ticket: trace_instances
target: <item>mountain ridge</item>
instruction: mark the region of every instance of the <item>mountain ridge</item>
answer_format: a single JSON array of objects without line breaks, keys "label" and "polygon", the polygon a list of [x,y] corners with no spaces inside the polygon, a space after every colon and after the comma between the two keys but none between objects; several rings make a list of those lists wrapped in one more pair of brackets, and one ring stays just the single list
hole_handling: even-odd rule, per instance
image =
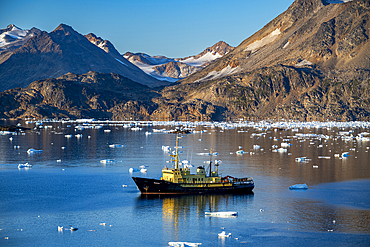
[{"label": "mountain ridge", "polygon": [[234,47],[229,46],[226,42],[220,41],[210,47],[208,47],[200,53],[196,55],[190,56],[183,58],[168,58],[164,56],[151,56],[147,54],[143,53],[138,53],[126,52],[123,56],[131,62],[136,65],[149,75],[161,80],[167,80],[173,82],[187,77],[193,73],[200,70],[217,59],[223,56],[232,50]]},{"label": "mountain ridge", "polygon": [[50,33],[43,31],[29,38],[23,45],[16,49],[0,54],[0,75],[0,90],[3,90],[16,87],[24,87],[33,81],[40,79],[50,78],[54,78],[70,72],[81,74],[91,71],[96,71],[106,73],[114,72],[120,74],[143,84],[154,86],[165,85],[161,82],[147,75],[134,65],[129,62],[121,56],[115,57],[113,52],[107,53],[92,43],[85,37],[77,32],[71,27],[61,23],[57,28]]}]

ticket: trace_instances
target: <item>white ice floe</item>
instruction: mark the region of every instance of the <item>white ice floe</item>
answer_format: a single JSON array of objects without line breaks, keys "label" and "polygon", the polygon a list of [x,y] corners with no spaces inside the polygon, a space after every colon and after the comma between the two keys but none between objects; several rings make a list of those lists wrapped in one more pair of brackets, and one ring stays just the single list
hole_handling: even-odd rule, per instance
[{"label": "white ice floe", "polygon": [[318,156],[318,159],[331,159],[331,157],[329,156]]},{"label": "white ice floe", "polygon": [[20,164],[18,165],[18,169],[22,169],[23,168],[28,169],[32,167],[32,165],[28,163],[24,163],[26,164]]},{"label": "white ice floe", "polygon": [[296,160],[294,161],[299,162],[305,162],[307,157],[298,157],[294,159]]},{"label": "white ice floe", "polygon": [[287,151],[288,150],[284,148],[283,148],[276,149],[277,152],[282,153],[286,153]]},{"label": "white ice floe", "polygon": [[253,145],[253,149],[256,150],[260,149],[262,147],[259,145]]},{"label": "white ice floe", "polygon": [[170,152],[171,150],[170,146],[163,146],[162,144],[162,150],[165,152]]},{"label": "white ice floe", "polygon": [[205,212],[205,216],[222,217],[220,218],[225,217],[236,217],[238,216],[238,212],[236,211],[227,211],[223,212]]},{"label": "white ice floe", "polygon": [[282,142],[281,145],[281,147],[288,147],[292,145],[292,144],[284,142]]},{"label": "white ice floe", "polygon": [[301,189],[308,189],[308,188],[307,184],[296,184],[289,187],[290,190]]},{"label": "white ice floe", "polygon": [[280,33],[280,28],[278,28],[276,29],[268,35],[261,39],[253,42],[254,43],[249,44],[245,50],[246,51],[251,51],[253,52],[264,46],[273,42],[278,36],[281,32]]},{"label": "white ice floe", "polygon": [[135,168],[129,168],[129,172],[131,173],[141,171],[139,169]]},{"label": "white ice floe", "polygon": [[112,148],[120,148],[125,147],[125,145],[119,144],[110,144],[109,147]]},{"label": "white ice floe", "polygon": [[219,236],[217,237],[223,238],[227,237],[231,237],[231,233],[226,234],[226,233],[227,232],[223,231],[217,235]]},{"label": "white ice floe", "polygon": [[112,159],[104,159],[99,161],[101,162],[99,163],[105,163],[103,164],[112,163],[116,161]]},{"label": "white ice floe", "polygon": [[168,244],[169,246],[178,247],[196,247],[200,245],[202,245],[202,243],[198,243],[186,242],[169,242]]},{"label": "white ice floe", "polygon": [[27,150],[27,152],[28,154],[41,153],[44,151],[42,150],[38,150],[30,148],[30,149]]},{"label": "white ice floe", "polygon": [[350,156],[349,153],[350,152],[343,152],[341,155],[342,158],[346,158],[346,157]]}]

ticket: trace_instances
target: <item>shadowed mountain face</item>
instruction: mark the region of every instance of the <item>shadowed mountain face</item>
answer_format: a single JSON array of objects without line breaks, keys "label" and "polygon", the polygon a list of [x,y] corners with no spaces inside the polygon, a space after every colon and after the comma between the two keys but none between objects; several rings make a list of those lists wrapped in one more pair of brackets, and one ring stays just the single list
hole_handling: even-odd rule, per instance
[{"label": "shadowed mountain face", "polygon": [[17,87],[27,87],[31,82],[39,79],[54,78],[58,77],[69,72],[80,74],[86,73],[89,71],[94,71],[108,73],[114,72],[120,74],[137,82],[151,86],[164,85],[157,80],[145,74],[138,68],[119,55],[118,59],[113,52],[108,53],[88,41],[88,39],[78,33],[69,26],[61,24],[53,31],[49,33],[44,31],[37,34],[27,40],[22,46],[15,50],[3,51],[0,56],[0,75],[0,91]]},{"label": "shadowed mountain face", "polygon": [[110,119],[121,118],[144,118],[148,116],[153,109],[152,98],[158,95],[148,87],[116,74],[105,74],[94,72],[89,72],[86,74],[80,75],[69,73],[56,79],[48,79],[36,81],[32,83],[26,88],[19,88],[13,89],[0,93],[0,117],[7,118],[13,118],[17,117],[26,118],[40,118],[44,117],[67,118],[97,118],[102,119],[106,118]]}]

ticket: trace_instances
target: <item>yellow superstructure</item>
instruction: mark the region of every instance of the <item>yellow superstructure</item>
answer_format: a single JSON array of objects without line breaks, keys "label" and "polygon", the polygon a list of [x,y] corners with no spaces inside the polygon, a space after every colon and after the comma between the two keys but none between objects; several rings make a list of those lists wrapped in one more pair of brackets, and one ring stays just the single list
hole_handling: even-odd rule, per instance
[{"label": "yellow superstructure", "polygon": [[[175,154],[169,155],[175,159],[170,160],[175,162],[175,168],[169,168],[165,167],[162,171],[162,178],[160,179],[167,181],[175,183],[180,183],[185,185],[182,186],[188,186],[192,184],[199,186],[202,184],[221,183],[221,176],[218,175],[218,166],[216,163],[216,171],[211,171],[208,177],[204,167],[197,167],[197,174],[190,174],[190,168],[180,168],[179,163],[180,161],[178,155],[178,136],[176,139],[176,147]],[[211,169],[211,161],[210,159],[210,171]],[[210,156],[212,155],[212,151],[210,151]]]}]

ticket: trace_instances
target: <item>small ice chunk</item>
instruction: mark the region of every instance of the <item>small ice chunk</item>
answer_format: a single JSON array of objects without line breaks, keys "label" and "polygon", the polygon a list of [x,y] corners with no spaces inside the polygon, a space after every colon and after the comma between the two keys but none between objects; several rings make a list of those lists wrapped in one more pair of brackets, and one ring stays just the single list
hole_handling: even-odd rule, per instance
[{"label": "small ice chunk", "polygon": [[137,172],[141,170],[134,168],[129,168],[129,172],[132,173],[133,172]]},{"label": "small ice chunk", "polygon": [[296,184],[289,187],[290,190],[301,189],[308,189],[308,188],[307,184]]},{"label": "small ice chunk", "polygon": [[307,157],[298,157],[294,159],[296,160],[294,161],[299,162],[304,162],[305,161]]},{"label": "small ice chunk", "polygon": [[27,150],[27,152],[28,154],[41,153],[44,151],[42,150],[38,150],[30,148],[30,149]]},{"label": "small ice chunk", "polygon": [[259,145],[253,145],[253,149],[255,149],[256,150],[261,148],[261,146]]},{"label": "small ice chunk", "polygon": [[217,235],[221,238],[230,237],[231,237],[231,233],[226,234],[226,233],[227,232],[223,231]]}]

